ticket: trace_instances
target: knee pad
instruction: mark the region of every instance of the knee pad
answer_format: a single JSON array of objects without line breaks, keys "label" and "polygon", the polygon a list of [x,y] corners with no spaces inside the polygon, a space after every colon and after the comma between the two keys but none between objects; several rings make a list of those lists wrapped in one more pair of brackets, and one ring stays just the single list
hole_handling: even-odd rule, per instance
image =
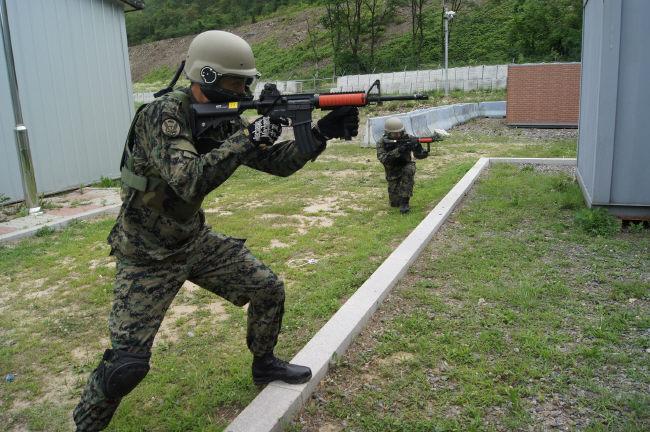
[{"label": "knee pad", "polygon": [[129,393],[142,381],[149,371],[150,352],[144,353],[133,353],[121,350],[115,350],[107,349],[104,354],[103,360],[100,366],[100,372],[102,376],[102,390],[108,399],[118,399],[124,397]]}]

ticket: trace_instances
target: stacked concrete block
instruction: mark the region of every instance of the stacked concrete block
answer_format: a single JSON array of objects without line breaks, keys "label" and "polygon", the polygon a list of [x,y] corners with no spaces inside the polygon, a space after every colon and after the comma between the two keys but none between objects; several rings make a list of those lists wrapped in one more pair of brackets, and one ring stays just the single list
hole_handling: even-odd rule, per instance
[{"label": "stacked concrete block", "polygon": [[[336,87],[331,91],[364,91],[378,78],[381,82],[383,93],[409,94],[418,91],[444,90],[444,70],[439,68],[434,70],[423,70],[361,75],[350,75],[338,77]],[[458,67],[448,69],[448,78],[450,82],[450,89],[468,90],[505,88],[507,73],[507,65],[490,65],[488,66]]]},{"label": "stacked concrete block", "polygon": [[501,118],[505,117],[506,109],[506,101],[493,101],[491,102],[483,102],[479,103],[479,116],[483,117],[496,118]]}]

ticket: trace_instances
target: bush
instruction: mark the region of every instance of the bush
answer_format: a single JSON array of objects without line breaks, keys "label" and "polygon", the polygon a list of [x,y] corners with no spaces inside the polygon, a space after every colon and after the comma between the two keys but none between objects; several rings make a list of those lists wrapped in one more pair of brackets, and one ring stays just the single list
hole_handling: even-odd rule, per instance
[{"label": "bush", "polygon": [[36,231],[35,236],[38,237],[44,237],[52,235],[55,231],[55,229],[51,227],[47,226],[42,227]]},{"label": "bush", "polygon": [[113,179],[107,177],[101,176],[100,181],[94,184],[93,186],[103,188],[111,188],[120,187],[121,185],[121,178]]},{"label": "bush", "polygon": [[587,208],[577,212],[575,216],[575,222],[580,229],[588,234],[595,236],[599,235],[604,236],[612,236],[620,230],[620,221],[610,214],[606,209],[602,208],[589,209]]}]

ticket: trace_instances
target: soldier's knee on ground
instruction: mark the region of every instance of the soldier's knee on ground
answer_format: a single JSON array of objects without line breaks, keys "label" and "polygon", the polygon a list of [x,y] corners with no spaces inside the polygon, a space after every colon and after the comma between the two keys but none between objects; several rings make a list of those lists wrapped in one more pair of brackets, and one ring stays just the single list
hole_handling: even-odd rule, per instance
[{"label": "soldier's knee on ground", "polygon": [[145,377],[149,370],[150,352],[140,353],[136,353],[120,350],[106,349],[103,359],[98,368],[102,390],[108,399],[119,399],[125,396],[133,390]]}]

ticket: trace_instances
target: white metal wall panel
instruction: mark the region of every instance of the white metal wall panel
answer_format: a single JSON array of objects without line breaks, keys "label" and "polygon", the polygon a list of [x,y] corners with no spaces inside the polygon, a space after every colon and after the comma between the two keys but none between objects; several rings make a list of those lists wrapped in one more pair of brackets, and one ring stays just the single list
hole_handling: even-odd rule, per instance
[{"label": "white metal wall panel", "polygon": [[648,168],[650,161],[650,112],[648,108],[650,99],[650,84],[647,73],[650,69],[650,53],[647,46],[641,45],[641,41],[647,42],[650,38],[648,23],[650,16],[650,2],[646,0],[627,0],[622,2],[621,28],[619,60],[619,79],[614,138],[613,173],[611,188],[611,203],[650,206],[650,172]]},{"label": "white metal wall panel", "polygon": [[6,60],[4,52],[0,42],[0,194],[13,200],[19,200],[23,198],[23,191],[22,187],[14,128],[15,128],[15,121],[11,104],[11,96],[8,79]]},{"label": "white metal wall panel", "polygon": [[119,162],[126,132],[133,114],[132,94],[123,10],[121,4],[113,0],[8,0],[8,11],[17,73],[25,123],[28,128],[38,191],[48,193],[72,188],[98,180],[101,176],[114,177],[119,176]]}]

